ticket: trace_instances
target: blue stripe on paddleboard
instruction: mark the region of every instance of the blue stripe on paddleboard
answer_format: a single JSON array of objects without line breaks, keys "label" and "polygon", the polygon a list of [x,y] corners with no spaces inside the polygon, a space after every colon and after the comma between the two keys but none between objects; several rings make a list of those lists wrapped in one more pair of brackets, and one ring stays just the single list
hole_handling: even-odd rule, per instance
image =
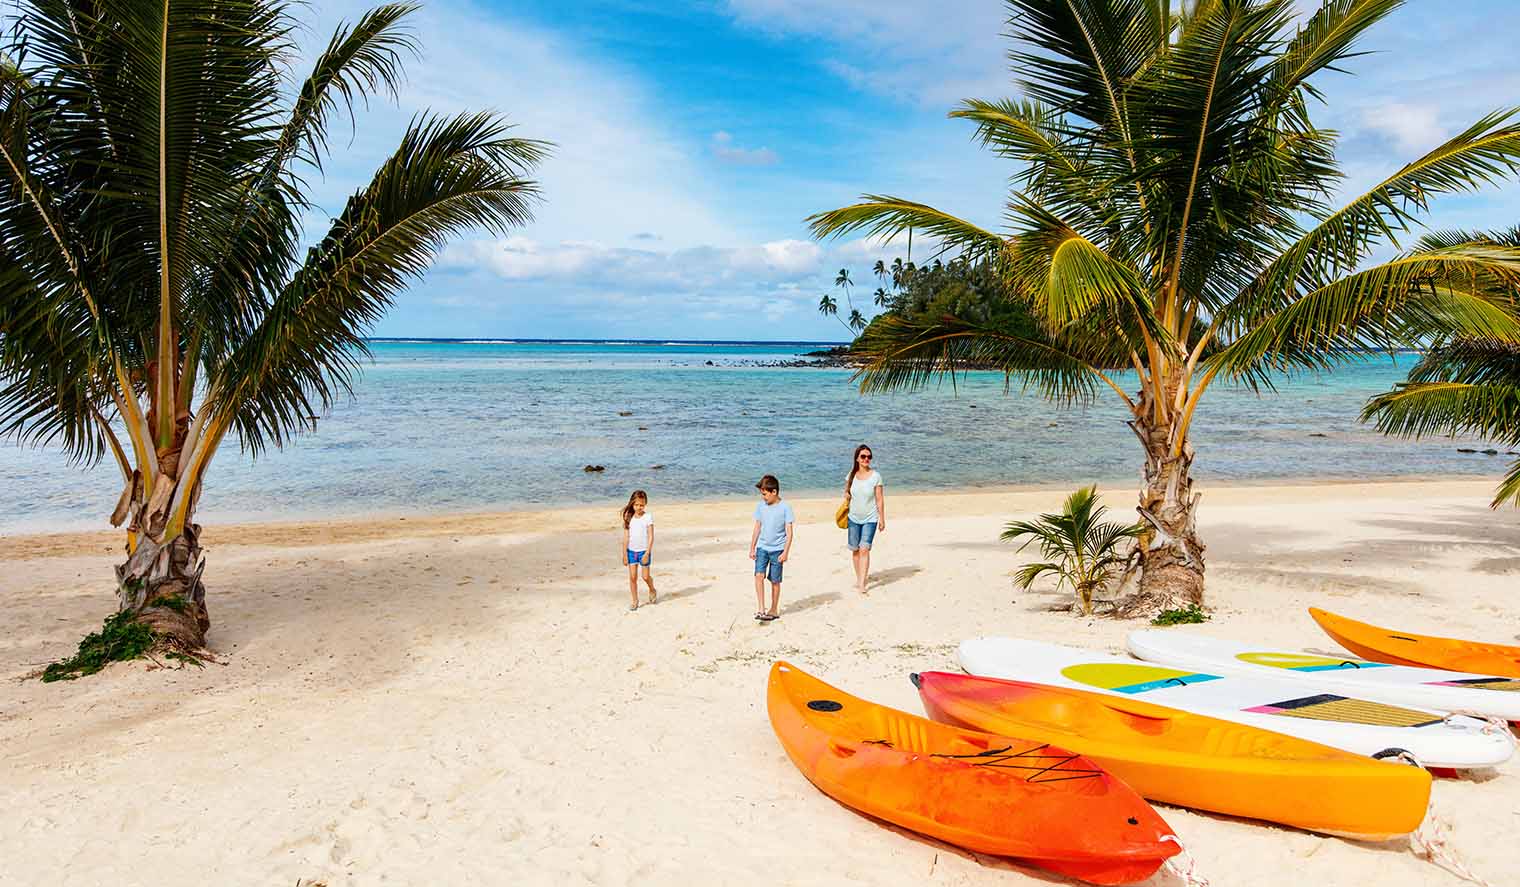
[{"label": "blue stripe on paddleboard", "polygon": [[1349,661],[1330,665],[1317,665],[1292,667],[1288,670],[1303,672],[1314,672],[1334,670],[1363,670],[1371,668],[1388,667],[1388,663],[1359,662],[1353,663]]},{"label": "blue stripe on paddleboard", "polygon": [[1137,694],[1168,686],[1189,685],[1218,679],[1219,676],[1204,674],[1189,674],[1182,676],[1144,682],[1112,688],[1116,692],[1128,694]]}]

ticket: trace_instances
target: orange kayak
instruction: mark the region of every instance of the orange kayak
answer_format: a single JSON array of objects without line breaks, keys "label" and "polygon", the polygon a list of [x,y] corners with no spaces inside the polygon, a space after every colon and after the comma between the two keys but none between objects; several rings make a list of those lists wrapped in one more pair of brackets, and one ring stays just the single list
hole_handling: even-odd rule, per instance
[{"label": "orange kayak", "polygon": [[1424,817],[1431,788],[1431,774],[1418,767],[1376,760],[1287,735],[1136,700],[1046,685],[942,672],[929,672],[913,676],[926,710],[935,721],[1065,746],[1087,757],[1152,801],[1281,823],[1303,829],[1369,840],[1381,840],[1416,830]]},{"label": "orange kayak", "polygon": [[791,760],[819,790],[857,811],[973,851],[1016,858],[1060,874],[1098,884],[1128,884],[1147,878],[1181,849],[1170,828],[1142,797],[1091,761],[1046,743],[955,728],[850,696],[785,662],[776,662],[770,672],[767,699],[771,724]]},{"label": "orange kayak", "polygon": [[1520,646],[1492,644],[1394,631],[1354,620],[1312,607],[1307,611],[1324,631],[1342,646],[1365,659],[1386,663],[1489,675],[1520,678]]}]

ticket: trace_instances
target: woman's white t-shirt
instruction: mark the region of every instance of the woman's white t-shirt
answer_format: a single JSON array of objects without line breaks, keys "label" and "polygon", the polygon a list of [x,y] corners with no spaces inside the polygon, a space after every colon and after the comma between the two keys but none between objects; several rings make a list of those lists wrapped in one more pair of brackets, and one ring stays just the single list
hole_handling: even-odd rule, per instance
[{"label": "woman's white t-shirt", "polygon": [[850,501],[848,515],[848,520],[859,524],[879,522],[875,494],[878,487],[882,486],[882,479],[880,473],[873,470],[869,474],[857,472],[850,486]]},{"label": "woman's white t-shirt", "polygon": [[638,552],[647,551],[649,547],[650,533],[653,523],[652,512],[646,510],[642,516],[636,515],[631,518],[628,527],[628,550]]}]

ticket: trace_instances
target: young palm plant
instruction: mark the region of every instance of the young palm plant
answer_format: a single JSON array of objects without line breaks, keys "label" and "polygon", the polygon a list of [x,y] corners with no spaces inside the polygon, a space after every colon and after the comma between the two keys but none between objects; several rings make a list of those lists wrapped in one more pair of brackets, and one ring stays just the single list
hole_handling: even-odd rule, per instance
[{"label": "young palm plant", "polygon": [[82,462],[111,456],[124,482],[110,522],[126,528],[126,557],[116,571],[120,611],[149,626],[164,644],[187,650],[202,648],[208,626],[197,508],[207,467],[233,437],[247,453],[280,446],[349,388],[366,352],[362,335],[453,235],[476,227],[499,233],[528,222],[538,189],[528,176],[546,154],[546,143],[517,138],[495,114],[418,115],[370,181],[353,193],[320,240],[304,249],[301,216],[313,209],[302,176],[321,172],[332,124],[377,92],[394,96],[415,41],[403,24],[414,6],[382,5],[337,30],[302,83],[285,79],[297,59],[295,5],[281,0],[104,0],[24,0],[18,24],[0,51],[0,267],[0,436],[56,444]]},{"label": "young palm plant", "polygon": [[[1086,401],[1108,389],[1125,404],[1144,455],[1139,514],[1144,524],[1139,592],[1123,604],[1130,616],[1203,600],[1205,549],[1197,533],[1191,430],[1200,402],[1217,380],[1269,387],[1274,372],[1324,369],[1361,351],[1455,334],[1517,340],[1520,249],[1480,240],[1398,248],[1399,237],[1443,194],[1476,190],[1520,173],[1520,126],[1512,111],[1488,115],[1336,208],[1329,201],[1339,182],[1332,132],[1316,128],[1309,113],[1320,74],[1342,69],[1365,31],[1399,6],[1399,0],[1327,0],[1299,27],[1293,0],[1195,0],[1174,15],[1169,0],[1007,0],[1023,101],[966,101],[949,116],[973,122],[984,146],[1020,165],[1006,203],[1006,230],[995,232],[923,203],[879,195],[808,219],[819,238],[859,232],[887,239],[915,228],[938,239],[942,250],[997,269],[1007,293],[1041,320],[1037,331],[1020,336],[964,316],[883,317],[851,349],[868,360],[859,379],[866,392],[914,387],[969,364],[995,367],[1058,402]],[[1383,243],[1395,244],[1395,256],[1374,260]],[[1115,370],[1133,371],[1134,389]]]},{"label": "young palm plant", "polygon": [[1042,574],[1051,573],[1057,578],[1057,589],[1068,585],[1074,592],[1083,615],[1091,615],[1093,594],[1105,589],[1127,563],[1129,543],[1143,532],[1143,525],[1102,521],[1107,508],[1099,503],[1096,485],[1074,491],[1065,501],[1061,513],[1043,515],[1036,521],[1017,521],[1008,523],[1000,537],[1002,541],[1013,542],[1023,539],[1019,551],[1037,542],[1046,561],[1024,565],[1015,574],[1015,582],[1027,591]]},{"label": "young palm plant", "polygon": [[[1386,434],[1416,438],[1434,434],[1475,436],[1510,447],[1520,447],[1520,343],[1496,339],[1467,337],[1437,343],[1422,356],[1403,384],[1370,399],[1361,418],[1373,422]],[[1466,233],[1431,235],[1424,241],[1432,249],[1451,242],[1488,242],[1520,248],[1520,227],[1487,235]],[[1520,507],[1520,460],[1515,461],[1499,484],[1490,507],[1498,508],[1507,502]]]}]

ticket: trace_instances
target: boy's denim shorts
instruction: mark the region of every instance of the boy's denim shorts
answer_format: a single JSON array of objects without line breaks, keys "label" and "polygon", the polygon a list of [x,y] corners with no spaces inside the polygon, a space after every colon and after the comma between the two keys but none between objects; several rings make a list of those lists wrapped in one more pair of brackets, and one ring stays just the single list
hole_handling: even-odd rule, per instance
[{"label": "boy's denim shorts", "polygon": [[849,520],[847,528],[847,546],[852,552],[862,548],[869,550],[872,546],[878,526],[878,522],[857,523]]},{"label": "boy's denim shorts", "polygon": [[764,574],[773,583],[780,584],[783,580],[783,564],[778,560],[782,552],[757,548],[755,552],[754,571],[756,575]]}]

